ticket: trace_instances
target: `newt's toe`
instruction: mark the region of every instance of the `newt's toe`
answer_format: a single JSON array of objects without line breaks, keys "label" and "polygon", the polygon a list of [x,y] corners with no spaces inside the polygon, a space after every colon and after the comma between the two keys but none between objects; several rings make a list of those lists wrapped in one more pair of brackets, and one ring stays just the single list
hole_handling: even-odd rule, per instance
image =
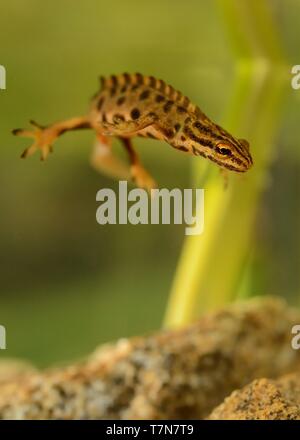
[{"label": "newt's toe", "polygon": [[12,132],[13,135],[20,135],[20,133],[24,130],[20,129],[13,129]]},{"label": "newt's toe", "polygon": [[18,136],[32,138],[34,139],[33,144],[24,150],[20,158],[26,158],[34,154],[37,150],[41,150],[41,160],[44,161],[47,157],[53,150],[51,145],[57,136],[56,133],[41,125],[32,120],[29,122],[34,126],[33,130],[16,129],[12,131],[13,134]]}]

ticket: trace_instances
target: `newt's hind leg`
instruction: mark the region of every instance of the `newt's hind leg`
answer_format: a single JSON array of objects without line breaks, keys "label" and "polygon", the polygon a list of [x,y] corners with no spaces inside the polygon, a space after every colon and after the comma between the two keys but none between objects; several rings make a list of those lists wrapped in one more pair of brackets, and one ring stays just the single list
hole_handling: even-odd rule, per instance
[{"label": "newt's hind leg", "polygon": [[96,143],[91,156],[91,165],[98,171],[114,178],[128,180],[132,179],[136,184],[138,186],[149,190],[156,187],[156,183],[140,163],[138,156],[132,147],[131,140],[127,138],[120,138],[125,147],[130,159],[130,167],[112,153],[111,138],[98,133]]},{"label": "newt's hind leg", "polygon": [[94,147],[91,155],[90,162],[93,168],[102,173],[109,176],[117,179],[126,180],[130,180],[131,175],[129,166],[118,158],[112,151],[112,138],[107,137],[101,134],[97,134],[97,140]]},{"label": "newt's hind leg", "polygon": [[76,117],[45,127],[40,125],[33,121],[29,122],[34,126],[34,130],[27,130],[17,129],[13,130],[13,134],[17,135],[17,136],[33,138],[34,140],[33,144],[24,150],[21,156],[23,158],[30,156],[35,153],[36,150],[41,150],[41,160],[45,160],[50,152],[52,152],[52,145],[57,138],[64,133],[68,131],[85,128],[92,128],[88,117]]},{"label": "newt's hind leg", "polygon": [[124,145],[129,155],[131,166],[130,171],[131,169],[131,175],[132,179],[136,184],[139,187],[147,189],[149,191],[157,187],[157,185],[155,181],[142,165],[138,156],[132,145],[131,139],[127,138],[120,138]]}]

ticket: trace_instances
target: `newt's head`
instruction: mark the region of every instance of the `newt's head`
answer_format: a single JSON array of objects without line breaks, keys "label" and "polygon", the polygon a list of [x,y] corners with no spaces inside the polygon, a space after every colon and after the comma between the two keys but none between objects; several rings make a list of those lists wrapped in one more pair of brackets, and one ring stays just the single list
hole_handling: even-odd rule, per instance
[{"label": "newt's head", "polygon": [[222,128],[208,119],[204,119],[195,121],[185,128],[185,133],[195,155],[199,155],[204,156],[223,168],[238,172],[245,172],[254,164],[249,149],[249,143],[243,139],[237,139],[232,136]]},{"label": "newt's head", "polygon": [[213,157],[216,161],[221,162],[221,166],[230,170],[238,172],[245,172],[253,165],[253,161],[251,155],[249,151],[249,142],[243,139],[238,139],[230,138],[232,139],[220,140],[216,140],[214,148]]}]

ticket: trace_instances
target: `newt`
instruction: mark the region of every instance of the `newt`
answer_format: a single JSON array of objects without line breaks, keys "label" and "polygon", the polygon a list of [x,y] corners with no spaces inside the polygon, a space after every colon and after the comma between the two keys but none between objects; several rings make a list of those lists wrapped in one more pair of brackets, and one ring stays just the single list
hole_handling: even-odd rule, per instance
[{"label": "newt", "polygon": [[[100,77],[101,86],[100,91],[93,96],[89,112],[86,116],[75,117],[47,126],[42,126],[33,121],[34,130],[25,130],[19,129],[13,130],[13,134],[34,139],[33,144],[25,149],[21,157],[25,158],[32,155],[36,150],[41,150],[41,160],[45,160],[52,149],[52,145],[59,136],[68,131],[80,129],[95,129],[98,141],[93,152],[91,162],[97,169],[130,177],[135,181],[138,186],[149,190],[157,185],[155,181],[143,166],[132,144],[132,137],[140,136],[164,141],[176,149],[183,152],[209,159],[222,169],[237,172],[246,172],[253,164],[248,142],[243,139],[237,139],[211,120],[194,104],[185,96],[163,81],[150,76],[145,76],[139,73],[133,74],[124,73],[120,75],[112,75],[106,78]],[[113,155],[111,148],[111,141],[113,137],[120,139],[129,155],[130,167],[125,169],[121,163]]]}]

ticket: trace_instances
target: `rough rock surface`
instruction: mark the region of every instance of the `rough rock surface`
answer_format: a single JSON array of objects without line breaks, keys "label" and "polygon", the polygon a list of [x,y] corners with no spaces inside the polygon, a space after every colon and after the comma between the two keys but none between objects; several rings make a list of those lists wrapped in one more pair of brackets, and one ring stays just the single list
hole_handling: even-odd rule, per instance
[{"label": "rough rock surface", "polygon": [[84,362],[62,368],[39,373],[31,372],[0,383],[0,418],[7,419],[166,419],[204,418],[234,390],[242,387],[256,378],[267,377],[276,377],[300,368],[300,351],[291,349],[291,329],[294,324],[300,323],[300,313],[286,306],[281,300],[267,298],[242,303],[203,317],[197,322],[184,329],[171,331],[163,331],[150,336],[123,340],[109,346],[104,346]]},{"label": "rough rock surface", "polygon": [[285,376],[277,380],[263,379],[254,380],[254,381],[240,390],[233,392],[221,405],[214,409],[208,418],[212,420],[300,420],[300,373],[296,374]]}]

